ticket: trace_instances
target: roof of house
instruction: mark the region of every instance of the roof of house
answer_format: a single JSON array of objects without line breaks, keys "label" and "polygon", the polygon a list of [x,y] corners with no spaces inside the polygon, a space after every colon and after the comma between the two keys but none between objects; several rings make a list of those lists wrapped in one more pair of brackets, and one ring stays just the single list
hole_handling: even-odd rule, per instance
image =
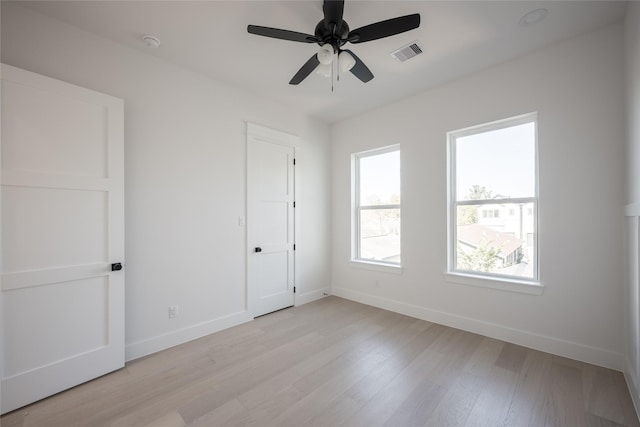
[{"label": "roof of house", "polygon": [[523,241],[510,233],[501,232],[479,224],[459,225],[457,231],[457,239],[462,242],[475,247],[483,246],[500,249],[500,256],[506,257],[521,246]]}]

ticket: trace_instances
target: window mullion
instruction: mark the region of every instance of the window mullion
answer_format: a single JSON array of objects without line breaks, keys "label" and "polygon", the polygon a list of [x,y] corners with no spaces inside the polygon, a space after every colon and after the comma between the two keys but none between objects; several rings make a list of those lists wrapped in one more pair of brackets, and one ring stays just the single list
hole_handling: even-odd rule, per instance
[{"label": "window mullion", "polygon": [[527,197],[525,198],[513,198],[493,199],[471,200],[454,201],[455,206],[462,206],[485,205],[497,205],[527,203],[535,203],[538,199],[534,197]]},{"label": "window mullion", "polygon": [[389,209],[400,209],[402,205],[398,204],[394,204],[390,205],[371,205],[359,206],[359,209],[364,210],[368,210]]}]

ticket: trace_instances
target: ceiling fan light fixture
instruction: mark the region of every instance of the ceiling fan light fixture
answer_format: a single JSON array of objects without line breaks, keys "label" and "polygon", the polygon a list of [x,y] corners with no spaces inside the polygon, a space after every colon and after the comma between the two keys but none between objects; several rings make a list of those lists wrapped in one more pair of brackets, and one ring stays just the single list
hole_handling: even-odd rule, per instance
[{"label": "ceiling fan light fixture", "polygon": [[345,73],[349,71],[354,67],[356,62],[352,55],[349,52],[343,51],[341,53],[340,51],[338,58],[338,62],[339,68],[342,73]]},{"label": "ceiling fan light fixture", "polygon": [[333,59],[334,52],[333,47],[329,44],[324,44],[320,49],[317,54],[317,58],[321,65],[327,65],[331,63]]},{"label": "ceiling fan light fixture", "polygon": [[322,76],[327,77],[327,78],[332,76],[331,75],[332,68],[330,64],[320,64],[316,69],[316,73]]}]

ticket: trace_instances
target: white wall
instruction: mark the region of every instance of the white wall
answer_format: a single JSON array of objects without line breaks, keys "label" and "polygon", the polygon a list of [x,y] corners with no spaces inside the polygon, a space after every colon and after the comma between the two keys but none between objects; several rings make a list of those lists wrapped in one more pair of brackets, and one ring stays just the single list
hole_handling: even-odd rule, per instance
[{"label": "white wall", "polygon": [[629,2],[625,23],[625,40],[627,112],[627,144],[626,148],[627,170],[626,182],[627,186],[625,220],[626,277],[625,310],[625,374],[636,408],[640,408],[640,273],[640,226],[640,71],[640,2]]},{"label": "white wall", "polygon": [[[622,369],[622,297],[623,267],[622,234],[624,117],[622,28],[619,24],[553,46],[335,125],[332,133],[333,263],[332,292],[338,295],[573,358],[618,369]],[[446,132],[531,112],[538,112],[539,125],[540,213],[540,268],[544,294],[538,296],[446,283],[443,274],[446,269]],[[405,271],[400,275],[357,269],[350,265],[350,153],[399,143],[401,147],[402,175],[402,258]]]},{"label": "white wall", "polygon": [[640,27],[640,5],[636,2],[629,2],[625,22],[625,49],[626,67],[627,119],[628,141],[626,154],[627,162],[627,191],[626,200],[627,204],[640,203]]},{"label": "white wall", "polygon": [[[126,334],[128,359],[247,320],[246,303],[246,266],[245,227],[238,227],[238,216],[245,216],[245,120],[300,135],[298,183],[303,192],[299,192],[297,271],[298,302],[320,297],[330,284],[329,227],[330,222],[329,127],[293,110],[220,83],[135,50],[128,48],[10,3],[2,2],[2,62],[118,97],[125,100]],[[168,320],[167,310],[169,305],[179,305],[180,317]]]}]

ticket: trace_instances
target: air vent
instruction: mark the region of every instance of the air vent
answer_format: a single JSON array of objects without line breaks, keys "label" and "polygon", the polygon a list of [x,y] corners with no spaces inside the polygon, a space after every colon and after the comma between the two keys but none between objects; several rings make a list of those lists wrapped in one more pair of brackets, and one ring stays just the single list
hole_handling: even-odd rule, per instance
[{"label": "air vent", "polygon": [[403,62],[414,57],[424,52],[420,46],[419,46],[417,41],[415,41],[394,51],[390,55],[395,59],[401,62]]}]

